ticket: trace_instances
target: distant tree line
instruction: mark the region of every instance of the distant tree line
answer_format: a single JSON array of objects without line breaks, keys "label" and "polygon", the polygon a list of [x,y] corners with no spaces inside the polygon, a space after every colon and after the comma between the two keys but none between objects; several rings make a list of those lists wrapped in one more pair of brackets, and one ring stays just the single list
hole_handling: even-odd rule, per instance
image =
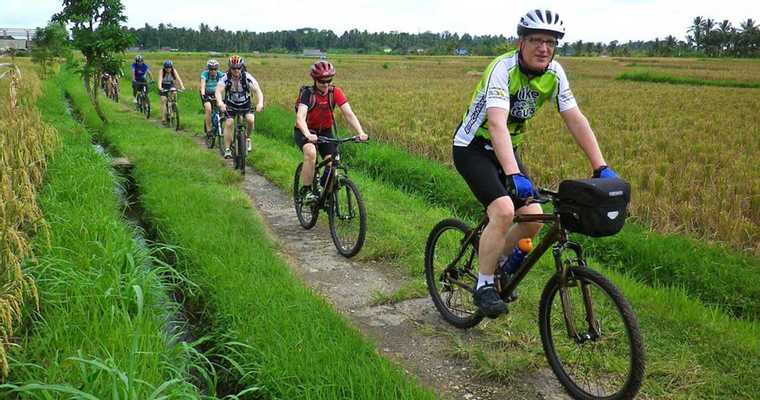
[{"label": "distant tree line", "polygon": [[[147,24],[143,28],[129,30],[137,37],[137,44],[144,49],[172,48],[185,51],[290,52],[299,52],[306,48],[324,49],[362,53],[378,53],[390,51],[397,53],[452,54],[458,49],[466,49],[468,54],[481,55],[492,55],[499,54],[514,46],[517,38],[500,35],[474,36],[447,32],[439,33],[425,32],[421,33],[387,32],[372,33],[355,29],[346,31],[339,35],[330,30],[320,30],[313,28],[268,32],[230,31],[204,24],[197,29],[180,28],[162,24],[155,28]],[[585,56],[601,55],[622,56],[698,56],[721,57],[760,57],[760,29],[754,19],[747,19],[736,27],[728,20],[719,21],[699,16],[694,18],[692,26],[688,28],[685,40],[678,39],[672,35],[647,41],[640,41],[599,43],[578,41],[573,43],[565,42],[559,49],[559,54]]]},{"label": "distant tree line", "polygon": [[269,32],[229,31],[216,27],[212,29],[209,25],[201,24],[197,30],[193,29],[174,27],[170,24],[166,25],[162,23],[155,27],[148,25],[138,29],[130,28],[130,32],[136,36],[138,45],[144,49],[172,48],[184,51],[289,52],[299,52],[305,49],[338,49],[361,53],[381,53],[388,50],[398,53],[452,54],[457,48],[466,48],[470,54],[494,55],[507,48],[508,44],[516,38],[506,38],[501,35],[472,36],[468,34],[461,35],[447,32],[439,33],[426,32],[422,33],[388,32],[371,33],[354,29],[346,31],[339,35],[330,30],[320,30],[313,28],[303,28],[294,30]]},{"label": "distant tree line", "polygon": [[729,20],[718,21],[699,16],[694,18],[692,26],[688,28],[685,40],[680,40],[671,35],[661,39],[657,38],[649,41],[631,41],[622,44],[617,41],[613,41],[608,44],[578,41],[571,43],[565,42],[558,51],[564,55],[592,56],[597,55],[626,56],[697,56],[720,57],[760,57],[760,26],[751,18],[741,23],[738,28],[733,26]]}]

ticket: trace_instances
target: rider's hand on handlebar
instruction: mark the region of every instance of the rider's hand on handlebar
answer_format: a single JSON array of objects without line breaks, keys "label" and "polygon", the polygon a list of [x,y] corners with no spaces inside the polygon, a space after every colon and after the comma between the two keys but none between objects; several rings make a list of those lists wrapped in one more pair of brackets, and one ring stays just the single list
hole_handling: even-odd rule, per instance
[{"label": "rider's hand on handlebar", "polygon": [[511,180],[513,193],[517,198],[522,199],[526,199],[532,197],[536,197],[537,195],[535,190],[533,184],[528,177],[521,173],[513,174],[507,176]]},{"label": "rider's hand on handlebar", "polygon": [[362,133],[359,134],[357,138],[359,142],[366,142],[368,140],[368,136],[367,134],[362,132]]},{"label": "rider's hand on handlebar", "polygon": [[222,114],[226,113],[227,109],[226,104],[224,103],[220,103],[222,104],[218,104],[218,107]]},{"label": "rider's hand on handlebar", "polygon": [[259,103],[260,104],[257,104],[255,109],[257,113],[261,112],[263,109],[263,104]]},{"label": "rider's hand on handlebar", "polygon": [[305,136],[309,142],[313,143],[317,143],[319,138],[318,137],[317,135],[310,133],[308,134],[305,135]]},{"label": "rider's hand on handlebar", "polygon": [[619,177],[609,166],[605,165],[594,170],[593,173],[592,177],[595,178],[619,178]]}]

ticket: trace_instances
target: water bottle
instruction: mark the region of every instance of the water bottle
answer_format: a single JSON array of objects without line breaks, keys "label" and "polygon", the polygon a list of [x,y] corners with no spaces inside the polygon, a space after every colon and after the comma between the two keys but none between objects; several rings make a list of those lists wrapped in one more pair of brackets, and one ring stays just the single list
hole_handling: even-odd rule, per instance
[{"label": "water bottle", "polygon": [[505,274],[513,274],[522,263],[526,254],[532,250],[532,240],[529,238],[519,239],[518,244],[508,258],[503,256],[500,260],[501,271]]}]

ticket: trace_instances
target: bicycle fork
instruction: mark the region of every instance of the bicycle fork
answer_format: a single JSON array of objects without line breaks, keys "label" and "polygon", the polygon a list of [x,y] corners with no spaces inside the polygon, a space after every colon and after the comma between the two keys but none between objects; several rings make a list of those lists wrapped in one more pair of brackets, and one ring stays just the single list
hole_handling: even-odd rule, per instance
[{"label": "bicycle fork", "polygon": [[[575,266],[582,268],[586,268],[586,263],[582,254],[582,249],[577,243],[571,242],[565,242],[554,245],[553,254],[559,277],[559,290],[564,320],[568,335],[572,339],[579,345],[588,341],[597,341],[601,336],[601,328],[599,322],[595,317],[593,307],[593,301],[590,289],[588,283],[576,279],[570,276],[570,267]],[[580,284],[580,290],[582,295],[585,314],[585,320],[587,324],[587,331],[582,333],[578,331],[574,319],[572,302],[570,294],[570,288],[576,287]],[[573,251],[576,257],[572,260],[563,261],[562,253],[567,250]]]}]

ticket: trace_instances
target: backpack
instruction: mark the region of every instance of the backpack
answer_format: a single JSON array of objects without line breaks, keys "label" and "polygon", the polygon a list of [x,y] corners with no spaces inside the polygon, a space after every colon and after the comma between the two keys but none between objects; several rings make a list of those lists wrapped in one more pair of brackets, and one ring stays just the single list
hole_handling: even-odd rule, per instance
[{"label": "backpack", "polygon": [[[248,96],[250,90],[247,78],[247,71],[244,65],[241,69],[241,86],[243,91]],[[231,72],[228,70],[226,74],[227,77],[225,85],[225,98],[230,90],[232,85],[231,78]]]},{"label": "backpack", "polygon": [[[308,112],[311,112],[316,105],[316,96],[314,93],[313,86],[305,85],[300,88],[298,96],[295,102],[295,111],[297,112],[300,101],[305,90],[309,95]],[[334,95],[334,86],[330,85],[328,89],[328,103],[332,114],[332,112],[335,106]]]}]

